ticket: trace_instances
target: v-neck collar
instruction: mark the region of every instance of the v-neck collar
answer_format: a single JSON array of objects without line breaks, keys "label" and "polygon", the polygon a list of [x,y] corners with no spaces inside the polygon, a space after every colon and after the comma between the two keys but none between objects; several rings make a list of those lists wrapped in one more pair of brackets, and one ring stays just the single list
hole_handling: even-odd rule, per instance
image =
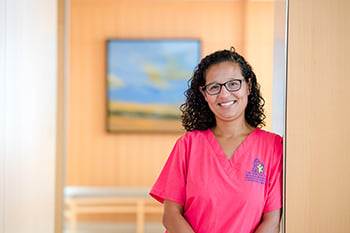
[{"label": "v-neck collar", "polygon": [[230,159],[228,159],[224,152],[224,151],[219,142],[212,131],[208,128],[207,138],[212,148],[215,153],[215,155],[220,162],[227,173],[228,175],[235,168],[240,168],[240,164],[239,161],[241,160],[245,153],[242,152],[245,150],[245,145],[250,138],[255,136],[254,135],[261,129],[257,128],[256,128],[247,136],[237,148],[233,154]]}]

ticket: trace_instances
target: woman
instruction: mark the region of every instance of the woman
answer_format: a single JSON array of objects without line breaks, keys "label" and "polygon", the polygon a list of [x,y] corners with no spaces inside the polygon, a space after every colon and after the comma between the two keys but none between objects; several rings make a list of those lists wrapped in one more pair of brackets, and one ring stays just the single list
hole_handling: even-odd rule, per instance
[{"label": "woman", "polygon": [[282,137],[259,128],[265,125],[263,109],[264,101],[260,94],[260,89],[251,66],[233,49],[214,52],[202,59],[190,81],[190,86],[186,92],[186,102],[181,106],[183,125],[187,132],[178,139],[159,177],[151,190],[150,195],[164,204],[163,223],[168,233],[246,233],[279,232],[282,202]]}]

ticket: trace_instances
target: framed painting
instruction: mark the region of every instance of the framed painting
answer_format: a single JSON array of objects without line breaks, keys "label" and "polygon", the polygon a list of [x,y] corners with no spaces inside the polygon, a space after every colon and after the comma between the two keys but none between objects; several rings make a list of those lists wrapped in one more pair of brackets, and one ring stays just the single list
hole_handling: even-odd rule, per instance
[{"label": "framed painting", "polygon": [[164,39],[142,40],[109,39],[107,45],[107,132],[179,132],[183,131],[181,124],[181,113],[179,109],[180,105],[185,101],[184,93],[187,88],[188,82],[200,60],[201,48],[200,41],[195,39]]}]

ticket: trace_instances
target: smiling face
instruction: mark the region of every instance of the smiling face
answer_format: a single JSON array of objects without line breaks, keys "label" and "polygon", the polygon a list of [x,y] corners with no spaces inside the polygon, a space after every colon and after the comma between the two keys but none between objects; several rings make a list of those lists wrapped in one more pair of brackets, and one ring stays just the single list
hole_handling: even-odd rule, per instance
[{"label": "smiling face", "polygon": [[[222,85],[221,90],[217,95],[209,95],[206,91],[201,89],[201,91],[211,110],[214,114],[216,118],[217,124],[221,121],[229,121],[238,120],[245,121],[245,109],[247,105],[248,101],[249,89],[249,84],[245,81],[241,82],[241,87],[238,91],[230,92]],[[225,61],[217,64],[212,65],[207,69],[206,74],[206,81],[205,85],[213,83],[217,83],[222,84],[227,82],[227,81],[236,79],[241,80],[245,80],[241,73],[241,69],[239,65],[235,63],[229,61]]]}]

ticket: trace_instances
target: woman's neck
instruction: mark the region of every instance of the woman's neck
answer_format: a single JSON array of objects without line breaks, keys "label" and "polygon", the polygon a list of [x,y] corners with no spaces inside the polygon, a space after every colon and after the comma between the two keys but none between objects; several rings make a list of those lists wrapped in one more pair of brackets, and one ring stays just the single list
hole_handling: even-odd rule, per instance
[{"label": "woman's neck", "polygon": [[244,120],[243,122],[217,122],[217,124],[216,126],[212,128],[212,132],[213,132],[215,136],[219,137],[223,137],[227,138],[240,136],[244,135],[248,135],[256,128],[251,126]]}]

